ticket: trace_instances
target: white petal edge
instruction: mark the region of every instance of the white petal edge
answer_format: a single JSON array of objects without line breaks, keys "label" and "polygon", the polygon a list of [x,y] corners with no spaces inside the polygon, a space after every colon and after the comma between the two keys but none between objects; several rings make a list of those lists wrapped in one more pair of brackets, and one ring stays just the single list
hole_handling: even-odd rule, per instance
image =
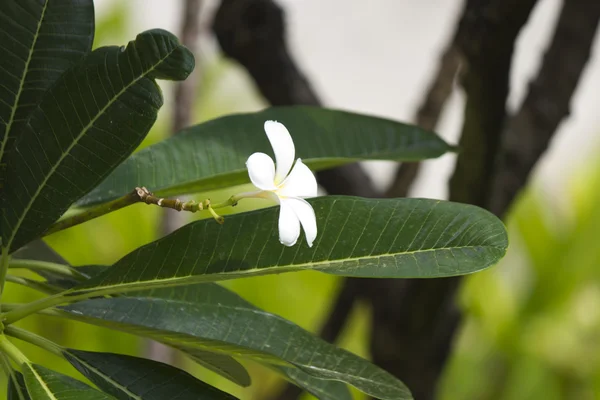
[{"label": "white petal edge", "polygon": [[275,156],[276,166],[275,178],[274,180],[276,185],[279,185],[287,176],[294,162],[295,154],[295,147],[293,141],[289,132],[283,124],[276,121],[266,121],[264,124],[264,129],[271,144]]},{"label": "white petal edge", "polygon": [[307,243],[309,247],[312,247],[313,243],[317,236],[317,228],[315,212],[311,205],[306,201],[304,199],[291,197],[281,197],[280,202],[283,209],[284,203],[286,207],[291,207],[296,217],[299,221],[304,231]]},{"label": "white petal edge", "polygon": [[300,234],[300,222],[296,214],[292,205],[289,201],[291,199],[280,199],[280,212],[278,224],[279,230],[279,241],[284,245],[290,247],[295,245]]},{"label": "white petal edge", "polygon": [[271,157],[264,153],[257,152],[251,155],[248,159],[246,163],[250,180],[258,189],[265,190],[275,190],[276,188],[274,183],[275,171],[275,167]]},{"label": "white petal edge", "polygon": [[277,192],[281,196],[306,198],[315,197],[317,196],[318,185],[315,177],[311,170],[298,158],[291,172],[281,185]]}]

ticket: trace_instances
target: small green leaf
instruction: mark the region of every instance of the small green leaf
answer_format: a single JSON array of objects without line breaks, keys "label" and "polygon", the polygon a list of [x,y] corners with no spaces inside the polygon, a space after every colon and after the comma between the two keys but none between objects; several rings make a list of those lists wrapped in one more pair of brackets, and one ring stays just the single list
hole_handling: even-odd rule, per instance
[{"label": "small green leaf", "polygon": [[107,47],[93,51],[84,60],[65,72],[45,95],[38,107],[34,110],[15,143],[14,149],[7,158],[8,168],[2,224],[5,245],[13,251],[39,236],[75,201],[97,185],[122,161],[133,152],[152,126],[163,103],[161,92],[154,79],[183,79],[194,69],[193,55],[169,33],[161,30],[143,32],[125,48]]},{"label": "small green leaf", "polygon": [[353,398],[351,393],[346,384],[339,381],[319,379],[306,373],[299,369],[295,368],[276,366],[272,366],[272,368],[281,373],[282,373],[287,380],[305,390],[320,400],[352,400]]},{"label": "small green leaf", "polygon": [[101,392],[75,379],[38,365],[26,363],[23,366],[23,373],[28,392],[33,400],[115,400],[115,398],[107,394]]},{"label": "small green leaf", "polygon": [[[100,298],[72,304],[61,308],[69,312],[70,318],[149,337],[179,348],[194,348],[248,358],[274,366],[296,383],[316,394],[328,387],[320,380],[332,380],[345,382],[377,398],[393,400],[410,399],[410,393],[402,383],[393,376],[360,357],[332,345],[306,331],[289,321],[257,308],[221,286],[214,284],[202,284],[178,288],[165,288],[112,298]],[[290,370],[292,366],[317,379],[313,381],[302,374],[295,374]],[[317,387],[309,387],[313,383],[317,383]]]},{"label": "small green leaf", "polygon": [[91,50],[94,34],[94,6],[92,0],[1,0],[0,5],[0,20],[3,27],[0,31],[0,104],[0,165],[4,164],[6,155],[14,140],[23,128],[28,117],[40,100],[45,92],[58,78],[66,70]]},{"label": "small green leaf", "polygon": [[367,199],[338,196],[329,196],[309,200],[315,209],[319,234],[312,248],[308,247],[302,237],[294,247],[284,247],[278,240],[278,207],[229,216],[222,226],[211,220],[198,221],[187,225],[168,236],[140,248],[127,255],[106,271],[72,289],[71,295],[102,295],[161,286],[171,286],[309,269],[346,276],[392,278],[429,278],[462,275],[482,270],[494,264],[504,256],[508,244],[506,231],[501,221],[489,212],[475,206],[425,199]]},{"label": "small green leaf", "polygon": [[160,400],[167,399],[190,400],[230,400],[236,398],[197,379],[188,373],[166,364],[146,359],[118,354],[90,352],[70,349],[66,349],[63,353],[68,361],[80,372],[102,390],[120,400]]},{"label": "small green leaf", "polygon": [[14,370],[9,379],[8,385],[8,389],[7,400],[31,400],[31,399],[27,390],[23,376],[20,372]]},{"label": "small green leaf", "polygon": [[255,152],[271,153],[271,148],[262,126],[266,120],[277,120],[285,124],[294,139],[297,154],[313,171],[359,160],[381,160],[412,161],[437,157],[453,149],[435,134],[417,127],[385,119],[339,111],[306,106],[270,108],[260,112],[227,116],[188,128],[170,138],[136,153],[120,166],[101,184],[77,204],[83,206],[104,202],[124,195],[138,186],[144,186],[158,195],[169,196],[221,188],[248,182],[248,176],[245,164],[248,157]]},{"label": "small green leaf", "polygon": [[189,356],[194,361],[200,365],[218,374],[243,387],[248,387],[251,383],[251,378],[244,366],[230,356],[192,348],[172,346],[177,348]]}]

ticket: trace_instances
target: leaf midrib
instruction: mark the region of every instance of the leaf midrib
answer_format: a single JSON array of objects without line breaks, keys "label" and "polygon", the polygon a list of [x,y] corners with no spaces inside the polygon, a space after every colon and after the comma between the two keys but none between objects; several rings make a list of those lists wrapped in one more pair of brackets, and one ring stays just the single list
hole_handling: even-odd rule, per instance
[{"label": "leaf midrib", "polygon": [[143,400],[143,398],[128,390],[128,389],[112,379],[112,378],[103,373],[103,372],[92,366],[88,363],[84,361],[71,352],[67,351],[68,354],[82,364],[87,368],[92,371],[96,373],[113,386],[120,390],[127,395],[137,400]]},{"label": "leaf midrib", "polygon": [[29,51],[28,57],[25,64],[17,93],[15,98],[14,105],[11,109],[11,114],[7,123],[4,136],[0,148],[0,165],[2,162],[4,157],[5,149],[9,138],[12,125],[19,105],[20,97],[23,92],[25,79],[28,73],[29,65],[33,57],[33,52],[36,46],[39,35],[48,5],[49,0],[46,0],[44,4],[40,18],[37,26],[32,45]]},{"label": "leaf midrib", "polygon": [[[438,248],[410,251],[399,253],[391,253],[379,254],[375,256],[368,256],[352,258],[319,261],[285,265],[276,265],[259,268],[209,274],[201,274],[195,275],[143,281],[139,281],[84,288],[79,289],[73,288],[71,292],[67,292],[67,298],[71,296],[84,299],[91,296],[102,295],[133,291],[155,287],[159,285],[175,286],[192,283],[212,282],[240,277],[247,275],[263,275],[270,274],[272,269],[276,268],[282,273],[305,269],[310,266],[316,266],[330,264],[341,264],[345,262],[363,260],[378,259],[383,257],[411,255],[437,251],[457,249],[477,249],[481,248],[505,251],[505,247],[495,246],[487,246],[479,245],[477,246],[458,246],[450,248]],[[224,276],[229,276],[232,278],[221,278]],[[210,279],[213,275],[217,279]],[[206,277],[209,277],[209,279],[201,279]]]},{"label": "leaf midrib", "polygon": [[54,400],[58,400],[42,378],[31,364],[27,364],[27,365],[30,371],[31,370],[35,377],[38,382],[39,382],[43,389],[50,398]]},{"label": "leaf midrib", "polygon": [[171,55],[178,47],[174,47],[171,51],[167,52],[166,56],[161,58],[150,68],[137,78],[127,85],[114,96],[103,108],[99,110],[96,116],[84,127],[79,135],[74,139],[72,144],[62,154],[58,160],[50,170],[31,198],[12,231],[6,247],[10,249],[10,247],[21,225],[29,211],[50,178],[54,174],[58,167],[74,147],[78,144],[81,139],[94,124],[100,116],[104,114],[108,108],[114,104],[114,102],[130,88],[142,79],[158,65]]}]

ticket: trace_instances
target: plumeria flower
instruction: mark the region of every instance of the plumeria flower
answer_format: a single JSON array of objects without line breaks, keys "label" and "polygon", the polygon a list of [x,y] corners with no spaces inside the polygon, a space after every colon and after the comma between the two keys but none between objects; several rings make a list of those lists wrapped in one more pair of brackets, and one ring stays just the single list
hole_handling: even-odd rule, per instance
[{"label": "plumeria flower", "polygon": [[278,225],[280,242],[286,246],[293,246],[297,241],[300,235],[300,225],[303,228],[308,246],[311,247],[317,235],[316,217],[313,208],[304,198],[315,197],[317,193],[317,183],[315,177],[308,167],[298,158],[294,165],[295,147],[289,132],[283,124],[275,121],[265,121],[264,128],[275,155],[276,165],[271,157],[264,153],[258,152],[251,155],[246,162],[250,179],[258,191],[244,194],[244,197],[252,197],[271,198],[281,205]]}]

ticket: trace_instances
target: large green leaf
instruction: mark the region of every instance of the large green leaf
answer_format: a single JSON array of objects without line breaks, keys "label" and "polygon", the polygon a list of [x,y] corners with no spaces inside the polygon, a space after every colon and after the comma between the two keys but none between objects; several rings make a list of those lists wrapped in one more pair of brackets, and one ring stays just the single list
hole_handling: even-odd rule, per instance
[{"label": "large green leaf", "polygon": [[7,390],[7,400],[31,400],[27,390],[23,376],[20,372],[14,370],[9,379]]},{"label": "large green leaf", "polygon": [[23,366],[23,373],[27,389],[32,399],[37,400],[115,400],[115,398],[107,394],[101,392],[77,380],[57,372],[35,364],[25,363]]},{"label": "large green leaf", "polygon": [[66,358],[74,367],[102,390],[120,400],[160,400],[167,399],[190,400],[229,400],[237,398],[196,379],[188,373],[169,365],[154,361],[136,357],[109,353],[98,353],[69,349],[63,351]]},{"label": "large green leaf", "polygon": [[[346,382],[377,398],[395,400],[411,398],[409,391],[403,384],[391,375],[360,357],[332,345],[306,331],[289,321],[259,309],[228,290],[216,284],[200,284],[181,288],[165,288],[112,298],[100,298],[72,304],[62,308],[70,313],[72,318],[158,339],[166,343],[181,347],[195,348],[250,358],[263,363],[272,364],[293,381],[318,395],[324,390],[323,379]],[[298,367],[303,374],[294,374],[290,366]],[[318,378],[312,381],[305,374]],[[317,383],[315,388],[310,387],[311,383]]]},{"label": "large green leaf", "polygon": [[126,194],[138,186],[144,186],[162,196],[176,195],[225,187],[248,182],[245,161],[254,152],[271,152],[271,148],[263,129],[265,120],[278,120],[286,125],[294,139],[297,157],[301,157],[312,169],[320,169],[360,160],[384,160],[411,161],[437,157],[453,149],[433,133],[416,127],[385,119],[339,111],[306,106],[270,108],[260,112],[227,116],[188,128],[170,138],[136,153],[120,166],[100,185],[80,201],[78,205],[88,205],[113,199]]},{"label": "large green leaf", "polygon": [[4,158],[11,146],[12,142],[23,127],[29,115],[40,100],[45,91],[56,81],[61,74],[91,50],[94,33],[94,11],[93,0],[1,0],[0,5],[0,89],[0,166],[5,162]]},{"label": "large green leaf", "polygon": [[154,79],[184,79],[194,67],[193,55],[172,35],[162,30],[152,30],[141,34],[125,48],[107,47],[96,50],[62,75],[56,83],[45,95],[38,107],[34,110],[15,143],[15,150],[9,155],[2,228],[5,244],[13,251],[42,234],[71,204],[98,184],[122,161],[131,154],[150,129],[163,102],[161,92]]},{"label": "large green leaf", "polygon": [[303,238],[293,247],[282,246],[278,239],[277,225],[279,209],[275,207],[227,217],[224,226],[212,220],[202,220],[187,225],[168,236],[140,248],[127,255],[106,271],[74,288],[71,294],[85,296],[108,294],[160,286],[178,285],[308,269],[349,276],[400,278],[428,278],[461,275],[481,270],[494,264],[504,255],[507,247],[507,235],[502,222],[490,213],[475,206],[425,199],[367,199],[338,196],[329,196],[309,200],[315,210],[319,234],[312,248],[308,247]]}]

